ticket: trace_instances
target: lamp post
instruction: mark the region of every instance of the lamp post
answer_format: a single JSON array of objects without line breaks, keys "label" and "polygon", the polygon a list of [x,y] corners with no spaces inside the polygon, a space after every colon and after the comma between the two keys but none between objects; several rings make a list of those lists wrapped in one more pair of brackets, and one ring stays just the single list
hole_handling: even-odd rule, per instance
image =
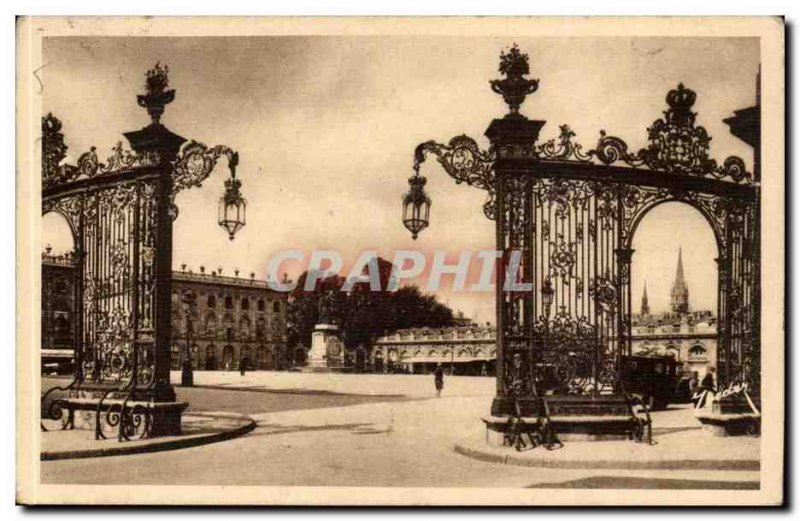
[{"label": "lamp post", "polygon": [[191,349],[192,321],[192,315],[195,302],[194,298],[190,293],[186,293],[183,297],[182,303],[184,315],[186,322],[186,341],[182,358],[181,386],[186,387],[193,387],[193,367]]}]

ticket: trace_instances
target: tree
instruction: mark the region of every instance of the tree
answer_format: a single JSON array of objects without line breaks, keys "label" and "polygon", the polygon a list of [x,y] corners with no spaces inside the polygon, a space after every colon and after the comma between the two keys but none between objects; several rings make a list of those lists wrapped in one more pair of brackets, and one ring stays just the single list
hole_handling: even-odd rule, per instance
[{"label": "tree", "polygon": [[388,291],[392,268],[392,263],[379,257],[377,261],[381,284],[381,291],[372,291],[368,282],[356,283],[348,293],[340,291],[346,279],[334,274],[326,274],[318,279],[316,286],[312,291],[305,291],[304,286],[310,273],[306,272],[300,276],[297,286],[289,296],[288,337],[290,346],[310,346],[311,336],[319,318],[319,299],[332,289],[337,298],[338,325],[342,328],[343,341],[348,348],[364,345],[370,345],[379,337],[401,329],[415,327],[447,327],[453,325],[453,312],[446,306],[437,301],[434,295],[423,294],[417,286],[405,286],[395,291]]}]

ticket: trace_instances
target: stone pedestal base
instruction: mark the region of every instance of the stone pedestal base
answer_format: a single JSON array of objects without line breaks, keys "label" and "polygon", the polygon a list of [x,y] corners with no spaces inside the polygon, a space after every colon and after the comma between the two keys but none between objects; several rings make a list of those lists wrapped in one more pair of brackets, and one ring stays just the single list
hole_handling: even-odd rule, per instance
[{"label": "stone pedestal base", "polygon": [[509,446],[506,440],[504,431],[495,429],[491,426],[486,426],[486,442],[488,446],[495,447],[504,447]]},{"label": "stone pedestal base", "polygon": [[703,426],[703,429],[713,434],[713,435],[722,437],[727,436],[760,435],[760,415],[754,413],[746,414],[730,414],[709,412],[707,413],[698,413],[697,418]]},{"label": "stone pedestal base", "polygon": [[149,437],[179,435],[182,433],[181,426],[181,416],[189,404],[185,402],[173,402],[169,403],[157,403],[152,405],[152,424]]},{"label": "stone pedestal base", "polygon": [[312,335],[312,343],[308,358],[308,366],[309,370],[317,372],[336,371],[341,371],[344,367],[344,344],[340,336],[338,326],[330,324],[317,324]]},{"label": "stone pedestal base", "polygon": [[[144,422],[144,415],[149,415],[149,430],[146,437],[169,436],[180,435],[182,431],[181,426],[181,417],[189,404],[185,402],[166,402],[158,403],[129,401],[126,406],[126,411],[139,419],[135,420]],[[65,405],[69,411],[69,427],[74,429],[95,431],[97,427],[96,416],[96,403],[86,399],[66,400]],[[101,422],[100,427],[106,437],[114,437],[118,434],[119,414],[121,405],[118,400],[112,405],[105,407],[101,413]],[[112,417],[114,423],[109,423]],[[137,436],[143,435],[140,431]]]},{"label": "stone pedestal base", "polygon": [[703,426],[704,430],[718,436],[760,435],[761,419],[759,412],[760,402],[758,398],[754,399],[750,398],[745,388],[743,390],[724,396],[713,402],[711,409],[702,409],[697,412],[697,418]]}]

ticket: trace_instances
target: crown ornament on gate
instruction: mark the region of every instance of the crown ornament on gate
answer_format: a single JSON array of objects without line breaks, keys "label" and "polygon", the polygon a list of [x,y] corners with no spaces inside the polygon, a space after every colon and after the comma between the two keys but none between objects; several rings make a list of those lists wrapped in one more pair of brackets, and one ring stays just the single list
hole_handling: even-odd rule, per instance
[{"label": "crown ornament on gate", "polygon": [[520,52],[519,48],[516,43],[506,52],[501,52],[498,71],[506,78],[490,80],[490,85],[493,91],[501,95],[508,106],[510,111],[508,116],[515,117],[520,117],[519,110],[527,95],[534,93],[538,88],[539,80],[525,78],[530,72],[528,55]]},{"label": "crown ornament on gate", "polygon": [[668,122],[681,127],[690,127],[694,125],[696,113],[691,111],[691,108],[694,104],[696,100],[696,93],[692,90],[684,87],[683,83],[679,83],[677,89],[670,90],[666,97],[666,102],[670,108],[664,113]]}]

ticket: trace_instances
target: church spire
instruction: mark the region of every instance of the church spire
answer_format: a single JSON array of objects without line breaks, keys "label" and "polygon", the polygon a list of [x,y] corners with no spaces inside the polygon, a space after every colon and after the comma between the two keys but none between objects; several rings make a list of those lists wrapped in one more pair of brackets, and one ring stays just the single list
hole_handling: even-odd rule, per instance
[{"label": "church spire", "polygon": [[682,259],[682,248],[679,248],[679,252],[676,273],[671,292],[671,308],[674,313],[687,313],[689,310],[689,292],[684,277],[684,273]]},{"label": "church spire", "polygon": [[641,308],[640,315],[649,315],[650,311],[647,293],[647,289],[646,280],[645,280],[643,293],[641,301]]}]

